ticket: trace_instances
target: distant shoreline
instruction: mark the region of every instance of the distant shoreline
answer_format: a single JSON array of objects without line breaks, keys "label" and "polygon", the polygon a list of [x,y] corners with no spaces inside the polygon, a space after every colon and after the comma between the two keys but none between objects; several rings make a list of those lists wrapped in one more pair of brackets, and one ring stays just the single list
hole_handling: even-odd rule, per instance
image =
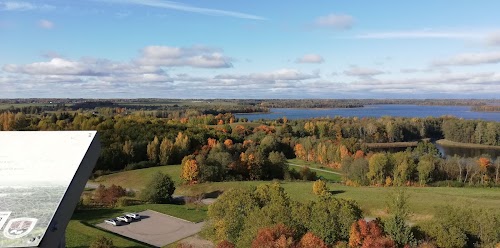
[{"label": "distant shoreline", "polygon": [[418,145],[418,141],[414,141],[410,142],[399,142],[381,143],[363,143],[369,148],[400,148],[411,147],[415,147]]},{"label": "distant shoreline", "polygon": [[437,144],[444,146],[454,147],[471,148],[491,149],[495,149],[500,150],[500,146],[485,145],[479,144],[466,143],[456,142],[444,139],[441,139],[436,141]]}]

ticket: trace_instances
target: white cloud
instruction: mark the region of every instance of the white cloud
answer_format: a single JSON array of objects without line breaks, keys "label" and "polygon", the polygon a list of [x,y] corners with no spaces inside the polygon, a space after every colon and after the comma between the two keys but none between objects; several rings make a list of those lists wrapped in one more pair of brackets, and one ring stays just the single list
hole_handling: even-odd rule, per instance
[{"label": "white cloud", "polygon": [[331,15],[317,17],[313,24],[318,27],[330,28],[339,29],[349,29],[353,26],[355,21],[353,17],[349,15],[343,14],[329,14]]},{"label": "white cloud", "polygon": [[296,58],[296,63],[323,63],[324,61],[323,57],[317,54],[307,54],[303,56],[297,59]]},{"label": "white cloud", "polygon": [[316,78],[320,76],[317,74],[306,74],[294,69],[288,69],[284,69],[276,70],[277,71],[259,73],[255,73],[244,75],[228,75],[230,74],[222,75],[218,75],[214,77],[215,79],[234,80],[243,80],[263,83],[271,81],[293,81],[304,80]]},{"label": "white cloud", "polygon": [[487,38],[487,43],[490,45],[496,46],[500,46],[500,31],[498,32],[497,32],[490,34]]},{"label": "white cloud", "polygon": [[344,74],[349,76],[364,77],[372,77],[377,75],[384,74],[384,72],[376,69],[363,67],[353,66],[352,65],[349,69],[344,71]]},{"label": "white cloud", "polygon": [[53,22],[52,22],[48,20],[42,19],[38,21],[38,25],[40,28],[47,29],[51,29],[55,27],[53,26],[55,26]]},{"label": "white cloud", "polygon": [[482,53],[466,53],[460,54],[450,58],[442,60],[438,60],[433,63],[433,65],[438,66],[461,66],[472,65],[491,64],[500,63],[500,52],[486,52]]},{"label": "white cloud", "polygon": [[122,74],[135,74],[156,73],[160,73],[163,71],[157,67],[147,66],[140,66],[128,63],[122,63],[114,62],[109,60],[88,58],[79,60],[77,61],[60,58],[53,58],[47,62],[39,62],[23,65],[8,64],[4,65],[3,69],[5,72],[32,75],[45,75],[60,76],[64,75],[85,76],[104,76]]},{"label": "white cloud", "polygon": [[266,20],[266,18],[260,16],[243,13],[234,11],[230,11],[215,9],[198,7],[187,4],[170,1],[150,0],[104,0],[102,1],[115,3],[120,4],[129,4],[145,6],[157,8],[170,9],[188,12],[201,14],[215,16],[225,16],[239,18],[243,19],[262,20]]},{"label": "white cloud", "polygon": [[55,8],[55,7],[51,5],[43,4],[39,5],[28,2],[20,1],[0,1],[0,10],[9,11],[18,11],[39,10],[50,10]]},{"label": "white cloud", "polygon": [[227,68],[232,67],[232,59],[224,55],[217,49],[200,46],[184,47],[154,46],[148,46],[142,50],[142,56],[137,61],[140,65],[161,66],[188,66],[202,68]]},{"label": "white cloud", "polygon": [[396,31],[378,32],[374,32],[362,34],[355,36],[355,38],[364,39],[426,39],[430,38],[453,39],[458,39],[477,38],[485,34],[476,32],[453,31],[439,30],[433,30],[426,29],[422,30],[410,30]]}]

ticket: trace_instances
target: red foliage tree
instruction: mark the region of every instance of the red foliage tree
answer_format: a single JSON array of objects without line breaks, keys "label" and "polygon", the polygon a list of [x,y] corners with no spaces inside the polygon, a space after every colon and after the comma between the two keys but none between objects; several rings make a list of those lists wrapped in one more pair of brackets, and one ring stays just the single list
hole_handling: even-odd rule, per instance
[{"label": "red foliage tree", "polygon": [[232,243],[226,240],[221,241],[219,244],[217,244],[216,248],[235,248],[235,245]]},{"label": "red foliage tree", "polygon": [[380,224],[378,220],[367,222],[361,218],[351,226],[350,236],[349,241],[349,246],[352,247],[368,248],[372,247],[389,248],[396,248],[394,241],[384,235],[383,229]]},{"label": "red foliage tree", "polygon": [[302,237],[298,245],[297,244],[297,248],[326,248],[328,247],[324,242],[323,240],[313,234],[309,232]]},{"label": "red foliage tree", "polygon": [[294,240],[293,242],[294,231],[290,228],[281,223],[272,227],[260,229],[255,239],[253,240],[252,245],[253,248],[289,248],[294,247]]},{"label": "red foliage tree", "polygon": [[112,186],[107,188],[103,185],[100,185],[95,191],[93,197],[95,202],[99,204],[114,207],[119,198],[126,195],[126,190],[119,186],[113,185]]}]

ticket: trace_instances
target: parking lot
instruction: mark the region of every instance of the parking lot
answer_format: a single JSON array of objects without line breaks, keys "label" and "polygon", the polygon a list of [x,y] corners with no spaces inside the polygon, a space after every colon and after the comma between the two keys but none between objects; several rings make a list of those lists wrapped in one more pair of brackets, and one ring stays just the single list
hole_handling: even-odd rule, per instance
[{"label": "parking lot", "polygon": [[174,242],[198,233],[201,229],[203,225],[203,222],[199,223],[194,223],[174,217],[150,210],[139,212],[141,219],[130,223],[124,223],[120,226],[115,226],[104,223],[97,224],[98,227],[102,228],[121,235],[158,247],[161,247]]}]

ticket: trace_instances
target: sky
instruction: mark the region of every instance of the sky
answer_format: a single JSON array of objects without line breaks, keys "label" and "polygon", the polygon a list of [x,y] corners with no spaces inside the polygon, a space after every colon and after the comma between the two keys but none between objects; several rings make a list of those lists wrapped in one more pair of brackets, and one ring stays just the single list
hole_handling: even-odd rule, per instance
[{"label": "sky", "polygon": [[498,99],[500,92],[500,0],[491,0],[357,1],[332,0],[328,1],[255,1],[232,0],[204,1],[128,0],[84,0],[74,1],[52,0],[0,0],[0,98],[259,98],[493,98]]}]

